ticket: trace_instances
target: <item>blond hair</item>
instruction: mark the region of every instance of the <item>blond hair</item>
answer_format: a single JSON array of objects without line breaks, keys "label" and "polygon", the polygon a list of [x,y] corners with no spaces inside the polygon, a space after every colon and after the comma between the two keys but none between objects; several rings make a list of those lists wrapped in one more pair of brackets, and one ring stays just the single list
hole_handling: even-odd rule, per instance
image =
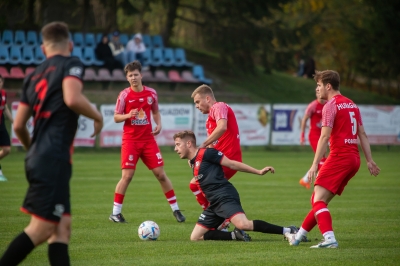
[{"label": "blond hair", "polygon": [[192,141],[193,145],[196,146],[196,137],[194,133],[194,132],[187,130],[176,133],[173,136],[174,141],[176,138],[185,139],[190,139],[188,140]]},{"label": "blond hair", "polygon": [[208,85],[202,84],[204,85],[201,85],[194,90],[191,96],[191,98],[193,98],[198,94],[202,95],[200,96],[208,95],[215,99],[213,92],[213,90]]}]

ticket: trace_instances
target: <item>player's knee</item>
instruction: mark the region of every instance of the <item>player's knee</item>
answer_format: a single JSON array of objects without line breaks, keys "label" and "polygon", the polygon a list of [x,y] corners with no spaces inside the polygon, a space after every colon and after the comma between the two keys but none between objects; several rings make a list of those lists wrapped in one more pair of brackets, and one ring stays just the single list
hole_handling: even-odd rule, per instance
[{"label": "player's knee", "polygon": [[252,225],[249,223],[252,223],[248,220],[238,220],[240,221],[235,221],[235,227],[241,230],[252,230]]},{"label": "player's knee", "polygon": [[167,177],[165,172],[160,172],[162,173],[155,173],[155,177],[159,180],[157,181],[163,182],[167,180]]},{"label": "player's knee", "polygon": [[2,148],[3,152],[4,157],[5,156],[9,154],[10,154],[11,150],[11,148],[9,147],[4,147]]}]

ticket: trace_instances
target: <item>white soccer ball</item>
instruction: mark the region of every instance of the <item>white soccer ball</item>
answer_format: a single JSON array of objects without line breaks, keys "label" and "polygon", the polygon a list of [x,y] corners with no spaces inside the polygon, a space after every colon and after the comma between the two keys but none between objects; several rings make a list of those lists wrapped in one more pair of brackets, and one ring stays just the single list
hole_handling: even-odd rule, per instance
[{"label": "white soccer ball", "polygon": [[160,235],[160,230],[158,224],[153,221],[145,221],[141,223],[138,229],[138,235],[141,240],[157,240]]}]

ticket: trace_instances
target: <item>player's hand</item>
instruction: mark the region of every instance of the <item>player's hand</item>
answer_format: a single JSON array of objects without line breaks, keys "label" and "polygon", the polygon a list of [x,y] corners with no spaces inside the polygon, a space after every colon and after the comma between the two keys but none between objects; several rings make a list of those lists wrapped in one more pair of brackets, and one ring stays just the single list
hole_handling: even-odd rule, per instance
[{"label": "player's hand", "polygon": [[304,145],[305,141],[304,133],[301,133],[300,140],[300,144],[303,145]]},{"label": "player's hand", "polygon": [[258,174],[263,175],[264,175],[270,171],[272,173],[276,172],[275,171],[273,167],[269,166],[266,167],[259,171],[261,172]]},{"label": "player's hand", "polygon": [[315,182],[315,179],[317,175],[318,169],[318,164],[313,164],[309,170],[308,175],[308,182],[311,184]]},{"label": "player's hand", "polygon": [[138,109],[136,108],[137,109],[132,109],[129,113],[129,118],[136,117],[138,113]]},{"label": "player's hand", "polygon": [[157,126],[153,129],[155,130],[150,133],[154,136],[155,136],[159,134],[161,130],[161,126],[159,125],[155,125]]},{"label": "player's hand", "polygon": [[380,169],[372,159],[370,162],[367,162],[367,166],[370,173],[372,175],[376,176],[380,173]]},{"label": "player's hand", "polygon": [[100,120],[94,120],[94,132],[91,136],[91,137],[95,137],[98,133],[99,134],[103,126],[103,121],[102,119]]},{"label": "player's hand", "polygon": [[202,144],[197,147],[199,148],[205,148],[206,146],[203,142]]}]

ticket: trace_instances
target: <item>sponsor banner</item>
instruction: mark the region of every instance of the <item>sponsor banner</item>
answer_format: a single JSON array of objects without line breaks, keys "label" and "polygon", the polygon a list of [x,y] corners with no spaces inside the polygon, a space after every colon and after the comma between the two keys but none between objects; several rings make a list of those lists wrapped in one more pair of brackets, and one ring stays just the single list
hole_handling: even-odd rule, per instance
[{"label": "sponsor banner", "polygon": [[370,144],[375,144],[400,145],[400,106],[390,106],[368,105],[358,105],[361,113],[364,128],[367,134]]},{"label": "sponsor banner", "polygon": [[[95,145],[95,138],[91,138],[90,135],[93,134],[94,130],[93,120],[81,115],[78,121],[78,127],[76,135],[75,134],[74,145],[75,147],[79,146],[92,147]],[[11,144],[14,146],[22,146],[22,145],[16,136],[14,130],[12,130],[11,137]],[[15,119],[16,113],[18,106],[19,102],[12,102],[11,108],[13,118]],[[27,126],[28,130],[31,135],[33,134],[33,119],[32,117],[27,121]],[[95,103],[91,105],[96,106]]]},{"label": "sponsor banner", "polygon": [[[240,136],[240,142],[242,146],[248,146],[265,145],[269,144],[270,120],[271,108],[271,104],[230,104],[230,106],[234,112],[237,120]],[[198,144],[203,143],[207,136],[205,125],[208,114],[205,115],[196,109],[195,116],[194,132],[195,132]]]},{"label": "sponsor banner", "polygon": [[[174,146],[173,135],[178,132],[185,130],[192,130],[193,126],[193,105],[189,104],[159,104],[159,111],[161,115],[162,130],[161,130],[160,134],[155,137],[159,146]],[[104,126],[100,136],[100,147],[111,147],[120,146],[122,141],[123,123],[114,123],[114,114],[115,104],[110,105],[102,105],[100,109],[104,119]],[[154,129],[156,124],[152,118],[152,125]]]},{"label": "sponsor banner", "polygon": [[[301,122],[308,104],[273,104],[272,128],[272,132],[271,141],[272,145],[300,145],[300,132]],[[310,119],[307,122],[305,133],[306,139],[305,145],[309,145],[308,140],[308,134]]]}]

